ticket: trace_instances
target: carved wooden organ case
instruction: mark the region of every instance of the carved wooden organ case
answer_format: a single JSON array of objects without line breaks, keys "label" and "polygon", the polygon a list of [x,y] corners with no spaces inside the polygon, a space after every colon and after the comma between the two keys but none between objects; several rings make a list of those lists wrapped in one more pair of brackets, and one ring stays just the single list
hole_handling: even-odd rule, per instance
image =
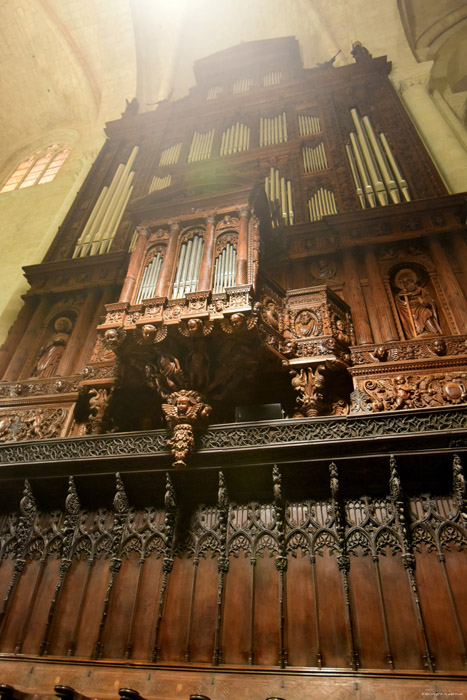
[{"label": "carved wooden organ case", "polygon": [[[249,505],[229,504],[223,472],[218,487],[208,480],[206,491],[213,505],[192,513],[191,540],[176,541],[174,492],[170,478],[157,488],[165,492],[165,511],[142,512],[132,521],[126,500],[112,515],[97,512],[76,528],[107,538],[111,560],[110,590],[126,543],[152,541],[163,576],[159,594],[162,607],[174,558],[189,551],[199,565],[204,535],[218,562],[201,574],[220,588],[213,642],[205,645],[197,660],[222,662],[223,588],[229,557],[246,551],[254,567],[262,546],[272,554],[280,599],[270,594],[271,605],[284,605],[286,558],[299,581],[314,579],[302,594],[314,600],[313,624],[317,626],[313,658],[302,649],[298,606],[290,598],[288,623],[281,607],[278,625],[258,627],[261,643],[254,639],[256,589],[251,594],[250,632],[242,628],[249,652],[226,633],[227,657],[233,664],[287,664],[287,633],[294,664],[360,667],[358,647],[365,649],[363,665],[394,669],[394,647],[397,666],[436,668],[427,635],[436,625],[432,617],[424,627],[415,575],[414,552],[425,546],[443,556],[451,541],[465,549],[465,485],[459,459],[454,458],[454,500],[443,476],[441,501],[414,497],[407,524],[395,461],[384,461],[392,495],[344,503],[332,464],[329,500],[327,468],[315,471],[317,493],[307,503],[300,501],[300,484],[307,483],[302,469],[315,440],[323,444],[322,460],[333,455],[333,440],[342,440],[344,453],[364,461],[357,438],[368,440],[361,449],[378,450],[370,438],[415,432],[422,450],[423,434],[446,430],[435,445],[448,448],[464,424],[467,395],[467,256],[464,196],[449,195],[388,78],[391,66],[385,57],[372,58],[363,46],[354,46],[354,65],[303,70],[294,38],[246,44],[195,64],[197,84],[186,97],[141,115],[134,100],[119,120],[106,125],[108,138],[43,263],[26,269],[31,288],[3,351],[0,390],[0,438],[9,460],[16,460],[13,443],[62,439],[60,450],[78,460],[81,448],[110,460],[112,450],[130,460],[133,453],[160,460],[154,470],[178,468],[179,487],[203,488],[189,477],[226,448],[239,465],[249,449],[261,483],[261,507],[250,487],[236,488]],[[348,578],[350,553],[360,547],[373,558],[371,601],[381,612],[378,633],[386,651],[376,659],[363,608],[353,611]],[[203,633],[193,593],[187,642],[171,640],[168,624],[145,630],[152,660],[190,661],[192,640]],[[419,636],[413,631],[410,654],[395,630],[396,598],[389,592],[391,577],[406,575],[411,585],[403,605],[414,603]],[[240,408],[255,409],[276,404],[279,412],[272,425],[232,427]],[[125,647],[114,626],[106,639],[115,657],[142,658],[133,616]],[[457,637],[464,639],[454,598],[461,588],[452,567],[444,579]],[[321,546],[337,557],[337,579],[325,567],[316,579],[316,553]],[[266,460],[291,462],[283,497],[280,472],[273,471],[271,498]],[[388,563],[381,586],[379,559],[388,547],[403,562],[395,574]],[[384,480],[358,462],[347,481],[359,479],[359,470],[377,492]],[[103,630],[92,649],[83,642],[82,655],[103,656]],[[320,638],[317,586],[328,607]],[[336,616],[326,580],[343,606]],[[441,644],[437,654],[450,669],[458,666],[444,657]],[[248,574],[236,563],[239,587]],[[299,562],[304,552],[309,554],[310,571]],[[355,576],[363,588],[368,569]],[[5,520],[1,536],[6,542],[10,526]],[[417,479],[408,468],[409,490]],[[390,436],[380,450],[393,450]],[[47,629],[41,645],[50,642]]]}]

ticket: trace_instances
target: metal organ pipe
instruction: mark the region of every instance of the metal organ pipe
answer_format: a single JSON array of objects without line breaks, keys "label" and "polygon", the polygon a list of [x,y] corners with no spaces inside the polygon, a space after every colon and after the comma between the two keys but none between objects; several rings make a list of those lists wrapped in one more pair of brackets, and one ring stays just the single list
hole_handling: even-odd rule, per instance
[{"label": "metal organ pipe", "polygon": [[388,142],[384,133],[380,133],[380,138],[386,155],[396,178],[399,187],[403,194],[406,201],[411,201],[410,193],[408,187],[406,180],[402,176],[400,171],[396,160],[391,150]]}]

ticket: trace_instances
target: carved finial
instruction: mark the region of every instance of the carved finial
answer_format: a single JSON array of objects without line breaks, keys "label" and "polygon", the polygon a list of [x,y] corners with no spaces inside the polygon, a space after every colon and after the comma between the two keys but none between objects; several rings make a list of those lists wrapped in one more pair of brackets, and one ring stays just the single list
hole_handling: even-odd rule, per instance
[{"label": "carved finial", "polygon": [[274,464],[272,473],[273,485],[274,502],[276,506],[280,506],[282,503],[282,481],[280,472],[276,464],[275,466]]},{"label": "carved finial", "polygon": [[65,502],[65,509],[68,514],[73,515],[77,515],[80,510],[80,504],[74,481],[73,476],[70,476],[68,483],[68,491],[67,496]]},{"label": "carved finial", "polygon": [[169,473],[166,473],[166,487],[164,499],[165,509],[167,511],[171,511],[175,510],[176,506],[175,496],[175,492],[172,481],[170,477]]},{"label": "carved finial", "polygon": [[225,477],[222,471],[219,471],[219,476],[218,499],[218,508],[221,510],[227,510],[229,505],[229,501]]},{"label": "carved finial", "polygon": [[390,478],[389,482],[390,494],[393,500],[396,501],[401,499],[401,484],[398,472],[397,471],[397,464],[394,455],[390,455]]},{"label": "carved finial", "polygon": [[461,461],[458,455],[456,453],[453,458],[453,492],[456,499],[459,510],[465,510],[466,495],[467,495],[465,478],[463,474],[463,470]]},{"label": "carved finial", "polygon": [[23,496],[20,502],[20,511],[22,515],[28,515],[32,511],[36,510],[36,504],[34,496],[29,481],[26,479],[24,483]]},{"label": "carved finial", "polygon": [[121,478],[120,473],[116,473],[116,492],[113,500],[113,504],[114,510],[118,513],[124,513],[128,510],[129,506],[128,501],[123,482]]},{"label": "carved finial", "polygon": [[333,462],[329,465],[330,481],[330,487],[333,500],[338,500],[339,490],[339,485],[337,465]]}]

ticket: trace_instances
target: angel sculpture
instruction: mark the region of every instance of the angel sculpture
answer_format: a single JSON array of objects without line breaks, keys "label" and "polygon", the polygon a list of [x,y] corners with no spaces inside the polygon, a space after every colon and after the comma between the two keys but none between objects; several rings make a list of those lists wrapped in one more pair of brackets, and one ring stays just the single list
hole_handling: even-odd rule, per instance
[{"label": "angel sculpture", "polygon": [[186,460],[191,454],[195,445],[194,434],[194,428],[201,428],[206,422],[211,412],[211,406],[205,403],[200,394],[196,391],[182,390],[171,394],[168,398],[168,403],[161,406],[169,428],[174,433],[167,443],[175,457],[174,468],[181,468],[186,466]]}]

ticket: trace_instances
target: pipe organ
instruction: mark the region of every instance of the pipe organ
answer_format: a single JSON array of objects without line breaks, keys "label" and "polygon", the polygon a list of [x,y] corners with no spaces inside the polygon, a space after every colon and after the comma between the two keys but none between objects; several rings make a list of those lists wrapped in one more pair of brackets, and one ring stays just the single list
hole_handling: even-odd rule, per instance
[{"label": "pipe organ", "polygon": [[368,116],[360,117],[357,109],[353,108],[350,110],[356,131],[350,133],[350,145],[346,145],[346,150],[349,161],[356,190],[362,208],[380,206],[384,206],[390,203],[394,204],[411,200],[410,194],[407,182],[403,177],[384,133],[377,135]]},{"label": "pipe organ", "polygon": [[148,193],[161,190],[171,185],[172,177],[173,175],[169,174],[163,177],[154,176],[151,182]]},{"label": "pipe organ", "polygon": [[253,78],[249,77],[244,77],[239,79],[234,82],[232,90],[233,94],[238,94],[243,93],[249,91],[253,84]]},{"label": "pipe organ", "polygon": [[212,284],[213,293],[218,293],[222,292],[228,287],[234,287],[236,280],[237,252],[232,242],[227,242],[215,259],[214,269],[213,286]]},{"label": "pipe organ", "polygon": [[87,222],[78,240],[73,253],[73,258],[91,255],[100,255],[106,253],[109,249],[131,195],[133,188],[132,183],[136,172],[131,170],[139,149],[136,145],[126,163],[119,165],[110,185],[103,188]]},{"label": "pipe organ", "polygon": [[304,136],[309,135],[320,133],[322,129],[319,117],[311,115],[305,115],[299,114],[298,116],[299,132],[300,136]]},{"label": "pipe organ", "polygon": [[263,84],[265,87],[269,87],[277,85],[279,85],[281,81],[282,77],[282,75],[280,71],[275,71],[264,75],[263,80]]},{"label": "pipe organ", "polygon": [[337,213],[337,207],[335,197],[333,192],[325,188],[321,187],[308,199],[308,208],[310,220],[312,222],[321,220],[324,216],[328,216]]},{"label": "pipe organ", "polygon": [[286,699],[380,697],[401,700],[434,693],[462,694],[466,678],[466,512],[467,302],[465,194],[449,195],[388,77],[392,64],[354,44],[351,65],[303,69],[295,38],[246,43],[196,62],[196,86],[181,100],[160,102],[156,110],[137,115],[134,100],[122,119],[106,124],[107,139],[43,263],[24,268],[30,286],[23,309],[0,355],[0,700],[49,700],[54,683],[72,685],[60,700],[109,700],[119,686],[122,700],[199,697],[264,699],[267,694]]},{"label": "pipe organ", "polygon": [[315,147],[305,146],[302,149],[304,170],[306,173],[315,172],[329,168],[324,144],[322,142]]},{"label": "pipe organ", "polygon": [[188,157],[188,163],[196,162],[208,159],[210,159],[214,136],[215,129],[211,129],[209,132],[203,133],[195,132],[192,141]]},{"label": "pipe organ", "polygon": [[271,167],[270,173],[265,179],[265,191],[269,202],[273,227],[277,227],[281,225],[293,225],[294,221],[294,214],[292,194],[292,182],[281,176],[278,169]]},{"label": "pipe organ", "polygon": [[215,99],[224,92],[223,86],[214,86],[209,88],[207,95],[207,100],[211,100]]},{"label": "pipe organ", "polygon": [[163,260],[162,251],[158,250],[151,253],[148,260],[145,265],[138,292],[136,300],[136,303],[155,296],[155,292],[161,269]]},{"label": "pipe organ", "polygon": [[159,166],[172,165],[178,162],[182,146],[182,142],[179,142],[165,149],[161,152],[159,162]]},{"label": "pipe organ", "polygon": [[228,155],[250,149],[249,148],[250,142],[250,128],[246,125],[240,122],[237,122],[225,130],[222,135],[220,151],[220,156]]},{"label": "pipe organ", "polygon": [[287,128],[286,113],[284,112],[274,117],[268,118],[264,117],[260,117],[260,126],[259,145],[260,147],[267,146],[276,145],[287,141]]},{"label": "pipe organ", "polygon": [[204,241],[203,232],[196,231],[191,233],[190,237],[181,244],[177,268],[173,285],[172,298],[177,299],[182,297],[186,294],[197,290],[198,284],[201,261],[203,251]]}]

